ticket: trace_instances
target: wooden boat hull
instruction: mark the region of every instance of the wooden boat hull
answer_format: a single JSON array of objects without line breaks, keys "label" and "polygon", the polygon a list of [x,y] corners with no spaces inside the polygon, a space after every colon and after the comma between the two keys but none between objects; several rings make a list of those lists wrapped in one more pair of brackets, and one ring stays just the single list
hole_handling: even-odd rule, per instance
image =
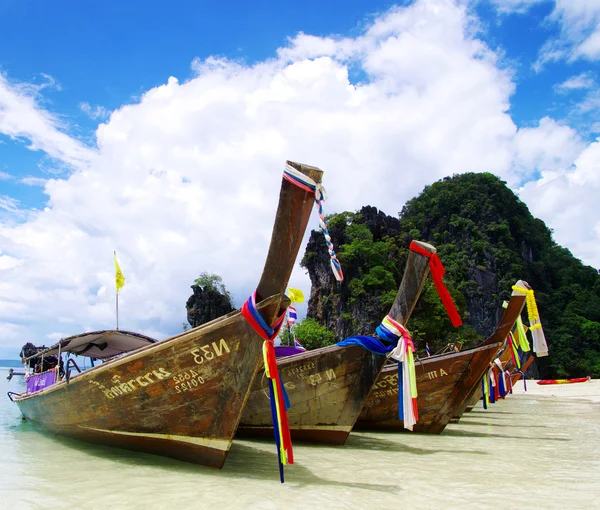
[{"label": "wooden boat hull", "polygon": [[[278,359],[279,373],[289,398],[291,406],[287,413],[292,439],[319,443],[339,445],[344,444],[386,360],[386,356],[374,354],[360,346],[332,346]],[[402,324],[408,320],[422,291],[429,269],[429,259],[411,250],[399,290],[388,315]],[[255,383],[240,425],[239,434],[247,436],[273,436],[269,394],[263,371]],[[422,249],[435,254],[435,248],[425,243],[418,243]]]},{"label": "wooden boat hull", "polygon": [[[494,332],[489,337],[479,344],[481,346],[492,344],[504,345],[509,334],[513,328],[525,305],[526,300],[525,296],[514,292],[508,303]],[[480,398],[481,400],[481,390],[480,381],[477,381],[469,393],[466,394],[462,403],[460,404],[453,417],[453,422],[457,422],[464,412],[470,412]],[[510,359],[510,352],[507,357]]]},{"label": "wooden boat hull", "polygon": [[[291,406],[287,413],[292,439],[325,444],[340,445],[344,444],[358,417],[362,407],[386,360],[385,356],[376,355],[358,346],[346,347],[331,346],[277,360],[279,373],[289,398]],[[273,437],[273,432],[268,385],[262,369],[255,381],[238,429],[238,435],[248,437]]]},{"label": "wooden boat hull", "polygon": [[[482,376],[499,348],[499,344],[491,344],[464,351],[427,358],[416,363],[419,419],[414,428],[415,432],[438,434],[442,432],[454,414],[457,408],[464,400],[465,396]],[[397,366],[387,366],[383,370],[371,392],[356,424],[354,429],[405,431],[403,421],[398,418],[398,381]]]},{"label": "wooden boat hull", "polygon": [[[223,466],[262,357],[262,339],[253,331],[238,311],[162,342],[145,347],[120,358],[109,361],[71,378],[68,385],[65,380],[33,394],[18,396],[14,399],[24,417],[55,433],[82,440],[171,457],[216,468]],[[259,309],[265,311],[281,303],[282,296],[274,296],[260,303]]]}]

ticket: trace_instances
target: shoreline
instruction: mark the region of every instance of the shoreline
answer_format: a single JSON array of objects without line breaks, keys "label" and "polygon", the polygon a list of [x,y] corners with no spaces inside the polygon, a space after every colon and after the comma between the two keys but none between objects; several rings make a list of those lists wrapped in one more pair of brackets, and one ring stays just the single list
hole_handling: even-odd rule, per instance
[{"label": "shoreline", "polygon": [[549,398],[564,398],[582,400],[588,400],[594,403],[600,403],[600,379],[593,379],[586,382],[568,384],[538,385],[537,380],[527,379],[527,391],[524,390],[524,385],[522,380],[517,381],[513,389],[513,395],[522,395],[539,396]]}]

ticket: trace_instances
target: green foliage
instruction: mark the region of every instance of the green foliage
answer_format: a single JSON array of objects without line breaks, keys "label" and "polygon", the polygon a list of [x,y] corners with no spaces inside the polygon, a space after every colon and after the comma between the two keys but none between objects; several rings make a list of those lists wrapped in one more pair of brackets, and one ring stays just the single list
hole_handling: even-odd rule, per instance
[{"label": "green foliage", "polygon": [[202,272],[198,278],[194,280],[194,284],[201,287],[206,291],[210,290],[218,292],[222,294],[227,298],[230,303],[232,303],[232,297],[231,295],[224,285],[222,277],[214,273]]},{"label": "green foliage", "polygon": [[[339,304],[336,309],[327,308],[324,320],[331,325],[345,324],[352,334],[363,328],[370,334],[392,304],[406,263],[409,243],[413,239],[434,243],[446,270],[444,280],[466,325],[457,329],[452,327],[433,285],[429,280],[408,325],[422,353],[427,341],[433,353],[451,342],[462,342],[465,347],[473,345],[491,333],[497,322],[501,302],[510,296],[512,287],[519,278],[527,281],[534,288],[550,351],[550,357],[538,359],[540,377],[575,377],[589,375],[600,378],[600,277],[595,269],[585,266],[566,249],[555,244],[551,232],[542,221],[533,217],[524,203],[497,177],[488,173],[468,173],[447,178],[426,187],[420,195],[407,202],[400,214],[399,221],[390,217],[373,216],[373,208],[366,207],[359,213],[345,212],[329,217],[329,226],[346,279],[339,289]],[[317,251],[307,251],[302,263],[308,268],[327,263],[327,258],[318,256]],[[326,294],[332,292],[334,287],[323,289]]]},{"label": "green foliage", "polygon": [[310,318],[306,318],[295,325],[294,331],[297,339],[307,350],[315,349],[336,343],[334,333],[330,331],[318,323],[315,319]]}]

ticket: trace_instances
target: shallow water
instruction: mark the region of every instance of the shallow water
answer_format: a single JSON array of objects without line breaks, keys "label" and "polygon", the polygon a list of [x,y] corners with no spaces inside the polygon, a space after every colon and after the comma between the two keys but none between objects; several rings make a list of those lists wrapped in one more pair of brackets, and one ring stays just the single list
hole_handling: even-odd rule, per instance
[{"label": "shallow water", "polygon": [[[207,508],[220,504],[227,508],[403,508],[499,508],[529,507],[546,508],[600,508],[600,404],[586,400],[527,394],[516,394],[485,411],[479,408],[465,415],[459,424],[451,425],[439,436],[385,433],[352,433],[344,447],[327,447],[296,444],[294,450],[297,464],[286,468],[286,483],[282,486],[278,480],[275,449],[271,442],[235,441],[223,470],[219,471],[154,456],[87,444],[46,433],[21,419],[17,407],[8,400],[5,391],[20,391],[25,387],[22,376],[6,382],[6,372],[0,369],[0,508],[47,508],[65,504],[72,508]],[[589,388],[599,394],[600,381],[591,381]]]}]

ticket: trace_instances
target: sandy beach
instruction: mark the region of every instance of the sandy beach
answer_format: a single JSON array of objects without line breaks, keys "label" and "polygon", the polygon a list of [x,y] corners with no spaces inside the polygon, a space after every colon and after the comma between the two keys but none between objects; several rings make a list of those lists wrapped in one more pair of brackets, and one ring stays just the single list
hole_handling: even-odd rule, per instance
[{"label": "sandy beach", "polygon": [[596,403],[600,403],[600,380],[592,380],[582,383],[543,385],[538,385],[536,380],[526,380],[526,386],[527,390],[525,392],[523,380],[518,381],[513,390],[515,395],[526,394],[530,396],[536,396],[552,398],[567,398],[588,400]]}]

